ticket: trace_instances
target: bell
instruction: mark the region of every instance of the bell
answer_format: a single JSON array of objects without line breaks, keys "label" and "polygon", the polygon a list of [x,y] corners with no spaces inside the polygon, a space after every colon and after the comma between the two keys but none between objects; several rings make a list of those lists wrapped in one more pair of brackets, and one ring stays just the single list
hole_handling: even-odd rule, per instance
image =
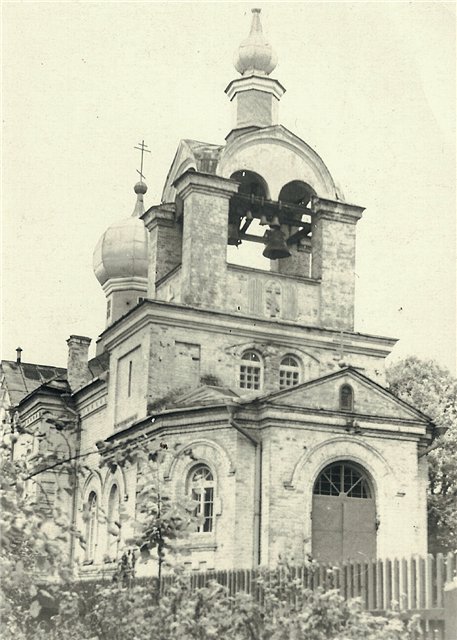
[{"label": "bell", "polygon": [[279,218],[277,214],[275,214],[270,224],[271,227],[280,228],[280,223]]},{"label": "bell", "polygon": [[238,223],[229,223],[228,226],[228,244],[231,245],[237,246],[242,243],[239,237],[239,227]]},{"label": "bell", "polygon": [[285,236],[283,232],[278,229],[271,229],[265,234],[266,240],[266,246],[263,252],[263,256],[269,259],[274,260],[281,258],[290,257],[291,253],[286,243]]},{"label": "bell", "polygon": [[260,223],[259,221],[260,226],[268,226],[268,220],[265,214],[263,212],[261,215]]},{"label": "bell", "polygon": [[249,209],[248,209],[245,214],[246,220],[251,221],[253,220],[253,215],[251,210]]}]

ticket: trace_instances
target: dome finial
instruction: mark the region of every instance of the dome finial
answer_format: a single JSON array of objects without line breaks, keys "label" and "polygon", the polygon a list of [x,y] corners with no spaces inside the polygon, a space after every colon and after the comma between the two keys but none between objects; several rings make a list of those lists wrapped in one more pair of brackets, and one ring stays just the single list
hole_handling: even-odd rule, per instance
[{"label": "dome finial", "polygon": [[134,187],[134,191],[137,195],[137,199],[134,210],[131,217],[140,217],[145,211],[143,196],[147,191],[147,186],[142,180],[136,183]]},{"label": "dome finial", "polygon": [[137,170],[137,172],[140,176],[140,181],[134,186],[134,190],[137,195],[137,201],[133,212],[132,217],[140,217],[145,211],[144,205],[143,196],[147,191],[147,187],[143,180],[145,177],[143,173],[144,152],[151,153],[151,151],[147,149],[148,144],[147,146],[143,139],[137,146],[133,147],[141,152],[141,163],[140,170]]},{"label": "dome finial", "polygon": [[240,45],[235,54],[234,66],[239,73],[243,75],[253,74],[268,75],[274,70],[277,64],[277,57],[271,45],[264,36],[260,19],[261,8],[252,8],[252,21],[249,35]]}]

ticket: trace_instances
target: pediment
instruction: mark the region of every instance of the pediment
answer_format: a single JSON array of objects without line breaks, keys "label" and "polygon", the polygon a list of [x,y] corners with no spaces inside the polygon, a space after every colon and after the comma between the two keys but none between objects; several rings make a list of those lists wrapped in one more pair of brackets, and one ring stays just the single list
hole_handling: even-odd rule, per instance
[{"label": "pediment", "polygon": [[340,405],[340,387],[345,384],[350,385],[353,391],[354,403],[353,410],[349,415],[356,415],[405,420],[413,420],[417,422],[427,423],[431,420],[418,410],[397,398],[390,392],[355,369],[347,368],[329,375],[306,382],[293,388],[275,393],[261,399],[266,403],[277,406],[286,406],[301,407],[318,411],[341,412]]},{"label": "pediment", "polygon": [[206,385],[202,385],[174,399],[173,403],[173,407],[206,406],[206,405],[210,406],[222,404],[239,399],[239,395],[226,387],[219,387]]},{"label": "pediment", "polygon": [[167,176],[162,195],[162,203],[175,202],[176,190],[173,185],[176,179],[188,170],[193,170],[205,173],[215,173],[221,147],[210,143],[206,143],[188,139],[184,139],[180,141],[173,161]]}]

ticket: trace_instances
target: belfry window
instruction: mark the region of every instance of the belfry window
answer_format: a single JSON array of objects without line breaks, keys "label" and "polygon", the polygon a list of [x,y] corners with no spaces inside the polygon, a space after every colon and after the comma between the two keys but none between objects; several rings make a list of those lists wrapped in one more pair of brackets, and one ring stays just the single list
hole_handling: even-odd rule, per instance
[{"label": "belfry window", "polygon": [[240,367],[239,385],[241,389],[260,390],[262,383],[262,369],[263,369],[261,360],[258,354],[254,351],[249,350],[244,353],[241,359],[242,361]]},{"label": "belfry window", "polygon": [[340,387],[339,406],[341,410],[348,411],[353,411],[354,405],[354,395],[352,387],[349,385],[345,384]]},{"label": "belfry window", "polygon": [[93,490],[89,495],[87,506],[86,536],[86,560],[94,560],[97,543],[98,529],[98,506],[97,495]]},{"label": "belfry window", "polygon": [[372,497],[369,484],[365,474],[358,468],[354,465],[346,462],[338,462],[328,465],[320,474],[315,483],[313,491],[313,495],[356,498],[363,498],[367,499]]},{"label": "belfry window", "polygon": [[279,385],[281,390],[299,384],[300,378],[300,367],[298,361],[294,357],[290,356],[286,356],[281,360],[279,372]]},{"label": "belfry window", "polygon": [[195,515],[198,519],[198,524],[196,530],[199,533],[211,533],[213,530],[214,506],[214,498],[215,484],[212,472],[205,464],[200,464],[191,470],[189,477],[189,492],[193,500],[196,504],[195,511]]}]

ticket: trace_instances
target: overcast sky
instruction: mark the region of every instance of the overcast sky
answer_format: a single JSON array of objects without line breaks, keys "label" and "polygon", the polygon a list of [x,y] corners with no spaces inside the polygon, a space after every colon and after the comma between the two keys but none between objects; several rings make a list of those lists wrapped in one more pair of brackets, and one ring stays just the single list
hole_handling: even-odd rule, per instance
[{"label": "overcast sky", "polygon": [[[105,326],[105,297],[92,271],[92,253],[99,237],[110,223],[130,215],[136,202],[133,191],[139,159],[134,147],[143,137],[152,151],[144,168],[148,186],[146,206],[156,205],[180,138],[190,138],[221,144],[231,127],[230,106],[223,89],[237,74],[232,64],[234,50],[249,30],[252,3],[23,2],[3,4],[3,320],[2,357],[13,360],[16,346],[22,346],[24,361],[66,366],[66,337],[76,333],[96,338]],[[456,354],[455,71],[455,3],[261,2],[263,28],[278,53],[279,63],[272,75],[288,89],[280,104],[280,122],[312,146],[324,160],[349,201],[367,208],[358,228],[357,253],[356,331],[401,338],[393,353],[394,359],[410,354],[433,358],[455,371]]]}]

